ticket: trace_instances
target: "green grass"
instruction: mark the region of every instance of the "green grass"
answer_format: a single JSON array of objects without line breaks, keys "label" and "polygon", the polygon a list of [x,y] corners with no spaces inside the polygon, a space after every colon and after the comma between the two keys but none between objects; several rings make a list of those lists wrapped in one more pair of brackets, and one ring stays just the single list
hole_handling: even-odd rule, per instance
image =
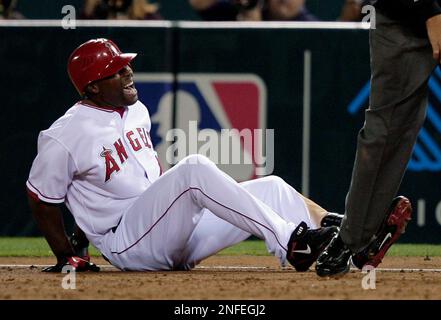
[{"label": "green grass", "polygon": [[[40,237],[0,237],[0,257],[32,257],[39,256],[44,257],[53,256],[52,252],[50,248],[44,238]],[[90,253],[94,256],[98,256],[100,255],[95,248],[91,248]]]},{"label": "green grass", "polygon": [[238,244],[232,247],[225,249],[218,253],[220,255],[248,255],[261,256],[270,255],[267,250],[264,242],[260,240],[248,240],[250,241],[245,241]]},{"label": "green grass", "polygon": [[[52,252],[44,239],[40,237],[36,238],[0,237],[0,257],[17,257],[21,256],[25,257],[44,256],[42,257],[52,256]],[[396,244],[389,250],[388,255],[393,256],[441,256],[441,245],[423,244]],[[234,246],[224,250],[219,253],[221,255],[252,255],[259,256],[268,255],[264,242],[257,240],[251,240],[249,241],[245,241]],[[95,248],[91,248],[90,252],[92,256],[100,256],[100,254]]]},{"label": "green grass", "polygon": [[428,256],[432,257],[441,256],[441,245],[425,244],[395,244],[388,251],[387,255],[392,256]]}]

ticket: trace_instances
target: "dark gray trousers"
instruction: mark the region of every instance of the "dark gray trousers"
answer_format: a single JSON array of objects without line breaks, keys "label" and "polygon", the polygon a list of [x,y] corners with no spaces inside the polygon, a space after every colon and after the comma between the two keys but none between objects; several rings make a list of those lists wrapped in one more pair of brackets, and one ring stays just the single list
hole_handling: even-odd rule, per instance
[{"label": "dark gray trousers", "polygon": [[354,253],[366,247],[383,222],[387,210],[397,193],[412,152],[419,131],[425,119],[428,91],[428,80],[436,65],[428,39],[415,36],[411,29],[404,27],[400,22],[389,19],[377,10],[376,29],[370,30],[371,79],[370,106],[365,112],[365,123],[358,135],[357,148],[350,187],[346,199],[346,210],[340,233],[343,240]]}]

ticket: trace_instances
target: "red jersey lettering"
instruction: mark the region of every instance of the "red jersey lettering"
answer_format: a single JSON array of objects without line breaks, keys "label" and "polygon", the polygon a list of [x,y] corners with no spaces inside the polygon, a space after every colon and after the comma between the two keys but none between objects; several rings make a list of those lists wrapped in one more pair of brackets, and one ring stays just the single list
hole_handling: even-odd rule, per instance
[{"label": "red jersey lettering", "polygon": [[146,147],[151,148],[151,144],[149,142],[146,134],[145,133],[145,129],[143,128],[137,128],[138,133],[141,138],[143,142]]},{"label": "red jersey lettering", "polygon": [[147,141],[147,143],[150,145],[147,147],[152,148],[152,144],[153,146],[151,138],[149,134],[145,128],[143,128],[143,131],[146,137]]},{"label": "red jersey lettering", "polygon": [[139,151],[142,147],[138,139],[132,139],[132,135],[135,133],[132,131],[130,131],[126,133],[126,136],[130,143],[134,151]]},{"label": "red jersey lettering", "polygon": [[100,155],[105,158],[106,170],[105,182],[107,182],[110,178],[113,172],[118,172],[120,169],[118,165],[112,156],[112,150],[109,149],[105,149],[103,146],[103,150]]},{"label": "red jersey lettering", "polygon": [[128,157],[127,153],[121,141],[121,139],[117,139],[119,140],[114,143],[114,146],[119,157],[121,164],[123,164]]}]

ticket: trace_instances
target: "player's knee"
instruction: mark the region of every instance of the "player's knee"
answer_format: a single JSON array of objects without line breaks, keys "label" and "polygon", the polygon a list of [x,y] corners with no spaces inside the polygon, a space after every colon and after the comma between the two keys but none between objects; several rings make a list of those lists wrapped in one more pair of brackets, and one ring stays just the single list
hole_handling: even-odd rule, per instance
[{"label": "player's knee", "polygon": [[189,155],[182,160],[183,163],[189,165],[203,166],[208,165],[210,166],[214,164],[210,159],[205,156],[198,154],[193,154]]},{"label": "player's knee", "polygon": [[269,182],[272,183],[278,184],[286,182],[280,177],[275,175],[270,175],[263,178],[264,179]]},{"label": "player's knee", "polygon": [[276,187],[281,185],[285,183],[285,182],[281,177],[273,175],[271,175],[263,178],[261,178],[264,182],[270,186],[268,187]]},{"label": "player's knee", "polygon": [[261,178],[260,178],[256,180],[263,183],[267,186],[276,187],[285,183],[285,180],[284,180],[278,176],[268,176]]},{"label": "player's knee", "polygon": [[194,174],[202,173],[202,171],[206,171],[203,169],[206,168],[210,170],[216,167],[214,163],[208,158],[202,155],[197,154],[193,154],[188,156],[181,160],[179,164],[180,170]]}]

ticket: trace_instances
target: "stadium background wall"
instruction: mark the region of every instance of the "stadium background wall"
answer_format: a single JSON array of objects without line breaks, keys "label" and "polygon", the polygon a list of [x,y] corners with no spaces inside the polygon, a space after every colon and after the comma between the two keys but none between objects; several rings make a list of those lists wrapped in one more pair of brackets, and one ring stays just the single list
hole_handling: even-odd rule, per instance
[{"label": "stadium background wall", "polygon": [[[0,57],[2,73],[0,84],[2,96],[2,119],[0,147],[0,165],[3,181],[0,194],[0,236],[39,236],[26,201],[25,184],[32,161],[37,151],[36,141],[39,131],[47,127],[78,99],[77,95],[68,78],[66,71],[66,61],[73,48],[90,38],[105,37],[113,39],[124,51],[140,53],[134,64],[136,73],[190,73],[255,74],[266,84],[267,128],[275,128],[275,166],[273,174],[279,175],[298,189],[302,190],[302,134],[304,51],[310,50],[312,63],[311,86],[312,93],[311,110],[310,197],[329,210],[342,212],[351,172],[355,149],[357,132],[363,123],[363,110],[368,104],[366,92],[369,75],[368,31],[361,29],[305,29],[223,28],[205,29],[172,25],[168,27],[80,27],[74,30],[64,30],[59,27],[0,27]],[[440,77],[435,74],[431,81],[430,112],[425,128],[425,136],[417,142],[422,152],[412,158],[412,166],[405,176],[400,192],[410,198],[414,206],[413,220],[401,241],[416,243],[439,243],[441,225],[441,158],[437,158],[441,141],[439,83]]]},{"label": "stadium background wall", "polygon": [[[38,2],[21,0],[17,2],[17,10],[21,12],[27,19],[61,19],[61,8],[65,5],[70,5],[75,7],[78,13],[79,13],[83,4],[83,0],[39,0]],[[168,20],[200,20],[199,16],[194,11],[189,4],[187,0],[150,0],[151,3],[158,3],[160,8],[161,15]],[[337,19],[340,13],[340,11],[345,0],[306,0],[306,7],[322,21],[332,21]]]}]

